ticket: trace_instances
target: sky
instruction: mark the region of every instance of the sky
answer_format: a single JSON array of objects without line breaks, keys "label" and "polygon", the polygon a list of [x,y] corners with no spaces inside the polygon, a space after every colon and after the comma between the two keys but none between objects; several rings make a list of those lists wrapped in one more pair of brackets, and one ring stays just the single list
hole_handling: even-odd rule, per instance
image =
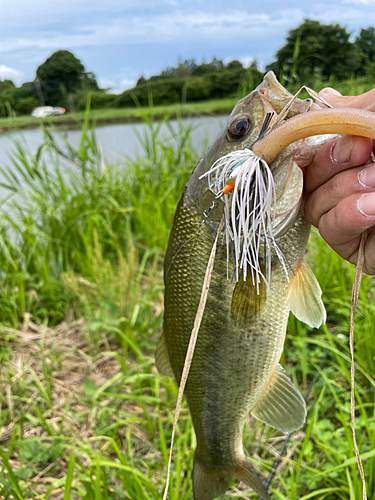
[{"label": "sky", "polygon": [[249,0],[245,1],[231,0],[110,0],[0,0],[0,79],[12,79],[17,85],[34,79],[37,67],[52,53],[60,49],[70,50],[81,60],[87,71],[94,71],[100,86],[118,92],[133,86],[141,75],[147,78],[170,66],[176,65],[179,58],[210,61],[214,56],[227,61],[237,58],[247,65],[256,57],[261,69],[274,60],[275,53],[284,44],[288,31],[296,27],[306,18],[315,19],[327,24],[336,23],[346,27],[354,39],[361,29],[375,25],[375,0],[331,0],[316,4],[308,0]]}]

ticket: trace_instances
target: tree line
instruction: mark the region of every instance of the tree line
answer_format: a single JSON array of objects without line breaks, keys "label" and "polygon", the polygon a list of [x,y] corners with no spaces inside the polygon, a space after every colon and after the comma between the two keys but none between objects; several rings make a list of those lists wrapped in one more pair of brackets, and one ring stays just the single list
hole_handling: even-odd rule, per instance
[{"label": "tree line", "polygon": [[[263,74],[259,70],[255,61],[246,69],[240,61],[234,60],[226,63],[216,58],[209,62],[198,63],[192,59],[178,62],[176,66],[167,67],[159,74],[148,78],[140,77],[135,87],[117,95],[111,94],[105,89],[99,89],[95,74],[86,71],[81,61],[67,50],[58,50],[37,68],[35,81],[22,84],[18,89],[10,80],[0,81],[0,116],[8,116],[12,113],[19,114],[29,114],[33,108],[41,104],[63,106],[71,111],[84,109],[89,94],[92,108],[143,106],[149,104],[151,96],[154,105],[215,99],[244,95],[261,82]],[[281,82],[288,85],[298,83],[311,85],[318,80],[323,81],[333,77],[338,81],[354,77],[366,77],[375,82],[375,27],[363,28],[355,39],[351,42],[351,33],[338,24],[323,24],[317,21],[307,19],[296,28],[289,31],[284,46],[277,51],[275,60],[265,69],[274,71]]]}]

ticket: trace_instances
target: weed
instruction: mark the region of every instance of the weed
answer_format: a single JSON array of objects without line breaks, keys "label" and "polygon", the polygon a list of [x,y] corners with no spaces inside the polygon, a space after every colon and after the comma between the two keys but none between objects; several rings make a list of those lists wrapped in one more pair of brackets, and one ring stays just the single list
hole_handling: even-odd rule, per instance
[{"label": "weed", "polygon": [[[73,148],[62,134],[57,142],[55,132],[44,130],[44,144],[31,156],[23,143],[15,142],[12,170],[2,171],[9,196],[0,213],[1,272],[0,277],[0,497],[23,499],[158,499],[163,488],[177,391],[172,380],[157,375],[152,355],[161,330],[163,304],[161,263],[174,209],[187,178],[199,156],[191,145],[191,130],[180,122],[171,142],[161,138],[159,125],[146,117],[147,131],[139,140],[144,154],[121,165],[109,165],[103,157],[87,118],[79,148]],[[314,231],[309,242],[307,259],[320,282],[328,315],[327,326],[314,331],[291,317],[282,361],[294,382],[305,392],[325,351],[330,353],[309,399],[307,424],[293,437],[271,488],[274,499],[352,500],[361,496],[361,482],[357,472],[349,424],[350,357],[348,343],[348,322],[350,310],[350,290],[355,270],[331,251]],[[362,281],[356,324],[356,408],[358,445],[362,456],[370,499],[375,499],[375,460],[374,377],[375,352],[373,329],[375,283],[370,277]],[[192,497],[191,476],[195,438],[188,410],[184,402],[177,431],[169,496],[173,500]],[[250,419],[244,433],[244,445],[264,480],[286,436]],[[255,498],[253,492],[235,489],[227,497]]]}]

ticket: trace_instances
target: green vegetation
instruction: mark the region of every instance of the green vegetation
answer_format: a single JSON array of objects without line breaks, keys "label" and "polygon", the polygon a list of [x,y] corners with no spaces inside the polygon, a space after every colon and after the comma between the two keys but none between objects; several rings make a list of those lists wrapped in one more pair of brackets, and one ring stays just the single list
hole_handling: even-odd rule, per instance
[{"label": "green vegetation", "polygon": [[193,61],[187,61],[178,64],[177,68],[167,68],[161,75],[152,77],[147,81],[141,76],[136,87],[119,95],[107,93],[105,89],[99,89],[94,73],[86,72],[82,62],[69,51],[61,50],[51,55],[37,70],[35,82],[24,83],[18,90],[11,81],[0,82],[0,116],[11,118],[21,114],[29,114],[38,103],[65,107],[70,114],[66,119],[71,120],[76,112],[82,112],[85,108],[87,100],[90,99],[92,109],[112,108],[133,108],[152,105],[172,105],[189,102],[236,98],[244,86],[253,88],[262,81],[262,73],[257,70],[255,61],[248,70],[238,61],[232,61],[227,64],[215,59],[211,62],[198,65]]},{"label": "green vegetation", "polygon": [[308,85],[318,77],[327,79],[334,76],[337,80],[344,80],[350,77],[367,75],[372,76],[372,65],[375,55],[375,29],[371,27],[366,29],[362,29],[360,33],[354,41],[350,41],[351,34],[343,27],[339,25],[326,25],[314,20],[307,19],[296,28],[289,31],[285,45],[276,52],[276,61],[267,66],[267,70],[271,70],[290,83],[298,81]]},{"label": "green vegetation", "polygon": [[[95,75],[86,71],[81,61],[67,50],[58,50],[37,68],[35,81],[24,83],[19,89],[9,80],[0,83],[0,117],[9,117],[12,121],[15,116],[28,115],[39,103],[65,107],[69,113],[67,120],[74,120],[76,112],[82,112],[85,108],[87,100],[91,99],[91,109],[106,109],[106,115],[108,120],[117,108],[137,108],[141,106],[153,106],[176,105],[180,103],[194,103],[222,99],[234,99],[244,95],[257,86],[262,81],[262,74],[258,69],[255,59],[247,70],[240,61],[234,60],[226,63],[216,57],[210,62],[203,62],[199,64],[193,60],[179,61],[175,67],[168,67],[159,74],[148,78],[140,77],[135,87],[118,95],[108,93],[106,89],[99,89]],[[296,28],[289,31],[285,45],[276,52],[276,60],[266,68],[275,72],[281,83],[292,87],[296,85],[307,85],[316,89],[333,83],[337,86],[349,79],[353,80],[357,78],[365,80],[367,88],[373,88],[375,81],[375,28],[371,27],[362,29],[354,41],[350,40],[351,33],[339,25],[327,25],[315,20],[308,19]]]},{"label": "green vegetation", "polygon": [[72,107],[72,94],[78,90],[93,91],[98,91],[98,85],[94,74],[85,72],[85,68],[79,59],[78,59],[70,52],[66,50],[59,50],[51,55],[43,64],[38,67],[36,74],[40,84],[42,92],[41,96],[49,105],[56,106],[60,106],[65,102]]},{"label": "green vegetation", "polygon": [[[192,149],[191,130],[180,122],[178,131],[170,141],[160,136],[161,125],[144,116],[148,128],[140,140],[144,155],[120,165],[109,165],[101,154],[86,120],[77,150],[67,143],[60,150],[50,132],[44,130],[44,143],[34,155],[29,155],[25,144],[16,143],[12,170],[1,171],[9,197],[0,214],[1,263],[0,292],[0,497],[23,499],[110,499],[155,500],[160,497],[166,477],[166,464],[177,391],[172,381],[157,375],[152,358],[161,329],[163,310],[162,260],[175,207],[187,178],[202,153]],[[322,287],[328,314],[327,326],[313,331],[291,317],[282,364],[304,394],[326,349],[329,356],[308,401],[307,424],[295,434],[271,488],[274,499],[354,500],[361,497],[361,484],[356,465],[350,429],[350,360],[348,342],[351,285],[355,269],[336,256],[314,232],[309,244],[308,260]],[[364,464],[369,499],[375,499],[375,454],[374,377],[375,351],[373,331],[375,281],[367,277],[362,284],[356,323],[356,410],[357,440]],[[191,477],[195,440],[189,413],[184,403],[177,431],[169,499],[192,498]],[[245,446],[264,480],[282,446],[284,435],[250,419],[244,435]],[[244,489],[224,498],[257,498]]]},{"label": "green vegetation", "polygon": [[256,61],[246,70],[240,61],[232,61],[227,64],[214,58],[211,63],[204,63],[197,65],[194,60],[188,60],[179,63],[177,67],[168,68],[160,75],[151,77],[148,81],[141,76],[136,87],[122,93],[116,100],[116,105],[122,107],[133,107],[137,104],[148,105],[150,94],[154,104],[179,103],[181,99],[185,102],[198,101],[204,101],[212,99],[221,99],[232,96],[237,96],[243,85],[247,84],[252,89],[262,81],[263,74],[258,70]]},{"label": "green vegetation", "polygon": [[[92,109],[89,116],[98,125],[114,123],[128,123],[142,121],[145,115],[158,120],[166,116],[173,117],[180,116],[185,117],[209,114],[229,114],[240,97],[245,95],[253,89],[251,83],[245,80],[240,87],[237,97],[189,103],[158,106],[139,106],[135,108],[108,108]],[[61,128],[80,128],[84,121],[85,111],[40,119],[29,116],[22,116],[10,118],[0,118],[0,132],[26,128],[36,128],[42,123],[46,125],[55,125]],[[327,86],[335,88],[344,95],[358,95],[373,89],[375,80],[368,77],[351,78],[343,81],[338,81],[334,76],[327,79],[317,78],[309,85],[317,91]],[[287,86],[288,90],[294,93],[300,88],[301,83],[296,82]]]},{"label": "green vegetation", "polygon": [[[159,106],[152,106],[133,108],[121,108],[91,109],[90,114],[91,119],[97,124],[114,123],[121,123],[141,121],[145,115],[153,117],[158,120],[167,116],[198,116],[202,114],[227,114],[232,110],[238,99],[236,98],[224,99],[184,104],[178,104]],[[81,127],[84,121],[85,111],[40,119],[29,116],[22,116],[11,118],[0,118],[0,132],[24,128],[33,128],[38,127],[42,123],[46,125],[55,125],[64,128],[65,126],[74,127]]]}]

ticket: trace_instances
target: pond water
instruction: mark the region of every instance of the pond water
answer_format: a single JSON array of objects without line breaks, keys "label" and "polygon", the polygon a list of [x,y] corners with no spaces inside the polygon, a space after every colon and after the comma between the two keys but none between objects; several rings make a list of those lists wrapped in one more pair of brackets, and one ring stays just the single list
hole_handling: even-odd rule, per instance
[{"label": "pond water", "polygon": [[[120,161],[124,156],[135,157],[137,153],[142,154],[142,149],[137,137],[137,133],[143,137],[146,129],[146,125],[141,123],[135,124],[121,124],[101,126],[96,128],[96,137],[101,146],[104,156],[111,161]],[[192,134],[193,143],[199,153],[203,153],[213,141],[228,117],[226,116],[217,116],[213,117],[205,117],[183,120],[186,124],[193,127]],[[0,165],[10,165],[9,155],[14,148],[13,139],[22,139],[27,145],[30,152],[35,152],[43,140],[42,132],[39,128],[17,132],[11,132],[0,135]],[[160,131],[161,135],[169,139],[178,129],[178,123],[174,120],[170,120],[171,130],[163,123]],[[81,135],[81,130],[69,130],[66,135],[73,146],[78,146]],[[56,134],[57,142],[61,142]]]}]

